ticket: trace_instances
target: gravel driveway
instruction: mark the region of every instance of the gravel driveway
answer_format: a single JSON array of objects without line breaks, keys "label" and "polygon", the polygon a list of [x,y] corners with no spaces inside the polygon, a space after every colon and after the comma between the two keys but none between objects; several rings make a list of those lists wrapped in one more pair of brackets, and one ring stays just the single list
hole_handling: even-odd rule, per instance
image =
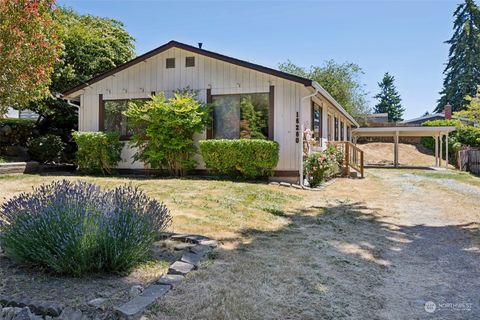
[{"label": "gravel driveway", "polygon": [[263,231],[253,228],[244,230],[241,243],[224,239],[215,262],[201,267],[194,276],[177,287],[153,309],[148,319],[424,319],[480,319],[480,251],[479,247],[480,195],[480,179],[453,172],[376,169],[369,169],[365,179],[339,179],[321,192],[302,193],[306,196],[297,207],[284,212],[274,212],[285,220],[285,226],[277,231]]}]

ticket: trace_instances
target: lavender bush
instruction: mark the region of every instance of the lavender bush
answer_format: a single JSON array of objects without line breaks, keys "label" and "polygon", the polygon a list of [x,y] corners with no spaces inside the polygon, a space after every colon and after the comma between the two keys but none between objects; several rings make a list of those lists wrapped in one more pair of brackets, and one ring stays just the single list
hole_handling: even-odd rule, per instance
[{"label": "lavender bush", "polygon": [[169,211],[164,204],[149,198],[138,188],[130,186],[122,186],[103,192],[98,185],[80,181],[74,182],[63,180],[40,186],[29,193],[23,193],[10,199],[0,206],[0,233],[3,233],[0,243],[6,254],[19,262],[48,268],[55,272],[77,276],[92,272],[112,272],[119,273],[127,271],[145,258],[154,242],[157,232],[165,229],[171,219]]}]

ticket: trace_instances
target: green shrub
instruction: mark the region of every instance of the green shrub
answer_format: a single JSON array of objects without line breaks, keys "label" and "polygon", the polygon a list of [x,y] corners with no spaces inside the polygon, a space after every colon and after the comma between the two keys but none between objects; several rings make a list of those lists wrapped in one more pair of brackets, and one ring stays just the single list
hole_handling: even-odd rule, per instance
[{"label": "green shrub", "polygon": [[247,178],[251,178],[271,175],[278,162],[279,156],[279,146],[277,142],[257,139],[247,139],[227,140],[224,139],[220,140],[204,140],[200,141],[200,151],[207,168],[221,175],[234,176],[242,176]]},{"label": "green shrub", "polygon": [[8,146],[19,146],[26,147],[31,140],[39,134],[37,129],[35,120],[25,119],[0,119],[0,150]]},{"label": "green shrub", "polygon": [[304,165],[305,173],[309,182],[310,187],[316,187],[326,180],[334,176],[339,174],[342,166],[343,158],[343,154],[339,148],[338,150],[335,146],[331,146],[324,151],[320,152],[314,152],[307,156],[305,159]]},{"label": "green shrub", "polygon": [[5,202],[0,208],[0,232],[4,234],[0,239],[0,243],[6,255],[20,263],[44,267],[54,272],[78,276],[92,272],[108,272],[121,273],[127,271],[146,258],[159,231],[164,230],[170,221],[169,211],[163,204],[149,198],[141,191],[130,186],[121,186],[108,191],[103,191],[96,185],[80,181],[74,182],[62,180],[35,188],[32,193],[22,193]]},{"label": "green shrub", "polygon": [[29,143],[28,148],[29,153],[33,159],[43,163],[47,162],[56,161],[60,159],[65,148],[65,144],[60,137],[52,134],[48,134],[35,138]]},{"label": "green shrub", "polygon": [[[431,121],[423,122],[422,126],[455,126],[456,130],[450,133],[449,134],[449,158],[453,161],[451,162],[456,162],[458,151],[462,146],[475,147],[480,147],[480,128],[466,125],[462,124],[462,122],[458,120],[435,120]],[[435,140],[430,137],[423,137],[421,140],[423,145],[427,148],[431,150],[435,150]]]},{"label": "green shrub", "polygon": [[111,169],[116,166],[121,159],[121,152],[124,144],[120,141],[120,136],[118,133],[108,132],[73,132],[73,137],[77,144],[78,148],[76,155],[76,161],[81,171],[95,173],[101,172],[102,174],[111,173]]},{"label": "green shrub", "polygon": [[197,150],[193,140],[194,134],[203,132],[208,122],[209,116],[209,110],[203,103],[197,100],[195,94],[186,90],[175,93],[174,98],[166,99],[164,92],[151,97],[151,100],[141,103],[130,102],[125,113],[130,123],[134,128],[138,128],[133,135],[130,142],[134,147],[139,148],[133,158],[148,164],[155,169],[167,169],[173,176],[185,175],[187,171],[195,167],[196,162],[193,158]]}]

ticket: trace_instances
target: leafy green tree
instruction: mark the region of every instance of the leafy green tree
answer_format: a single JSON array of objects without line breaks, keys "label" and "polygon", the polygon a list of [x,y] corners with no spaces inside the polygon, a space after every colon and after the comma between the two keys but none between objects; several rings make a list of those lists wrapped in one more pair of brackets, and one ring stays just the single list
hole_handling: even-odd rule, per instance
[{"label": "leafy green tree", "polygon": [[186,175],[187,171],[194,168],[196,163],[193,157],[197,150],[193,140],[194,134],[203,132],[208,124],[210,112],[208,107],[196,99],[196,94],[189,92],[176,92],[173,98],[167,99],[162,92],[154,96],[148,101],[135,103],[131,101],[125,114],[133,127],[142,130],[136,130],[129,142],[138,149],[134,156],[134,160],[141,160],[156,169],[167,169],[174,176]]},{"label": "leafy green tree", "polygon": [[480,123],[480,86],[478,86],[477,89],[476,95],[472,97],[473,96],[466,95],[465,99],[468,103],[468,104],[464,110],[457,112],[454,113],[454,116],[467,118],[475,122]]},{"label": "leafy green tree", "polygon": [[394,84],[394,77],[387,72],[384,76],[381,82],[378,83],[381,91],[374,98],[379,100],[378,104],[374,108],[374,113],[388,113],[388,120],[391,122],[401,121],[403,114],[405,110],[401,104],[401,99],[399,93],[398,93]]},{"label": "leafy green tree", "polygon": [[58,30],[53,18],[54,12],[54,0],[0,0],[0,115],[4,114],[9,106],[24,106],[31,101],[41,98],[48,94],[48,87],[51,82],[51,76],[55,62],[61,51],[61,43],[57,34]]},{"label": "leafy green tree", "polygon": [[290,61],[278,65],[280,70],[316,81],[331,94],[334,99],[338,102],[351,114],[355,117],[364,117],[370,112],[370,108],[368,107],[364,85],[360,81],[360,77],[363,73],[362,69],[356,64],[347,62],[339,64],[332,60],[327,60],[320,66],[312,66],[308,69],[296,65]]},{"label": "leafy green tree", "polygon": [[459,5],[454,13],[454,34],[446,43],[450,45],[448,62],[444,71],[445,76],[443,84],[443,89],[440,93],[441,97],[435,110],[437,112],[441,112],[448,101],[452,106],[453,111],[458,111],[463,109],[469,103],[463,99],[466,95],[475,95],[477,87],[480,83],[480,10],[473,0],[465,0],[465,2]]},{"label": "leafy green tree", "polygon": [[71,130],[75,128],[77,123],[77,112],[76,108],[57,98],[55,93],[60,93],[78,84],[87,82],[91,78],[103,72],[126,62],[134,57],[134,40],[124,28],[123,24],[116,20],[88,15],[81,15],[70,9],[58,8],[54,19],[59,27],[59,36],[63,44],[63,50],[52,74],[50,89],[52,93],[49,97],[28,105],[28,109],[35,111],[40,115],[40,127],[45,129],[52,128],[63,129],[63,136],[70,134]]}]

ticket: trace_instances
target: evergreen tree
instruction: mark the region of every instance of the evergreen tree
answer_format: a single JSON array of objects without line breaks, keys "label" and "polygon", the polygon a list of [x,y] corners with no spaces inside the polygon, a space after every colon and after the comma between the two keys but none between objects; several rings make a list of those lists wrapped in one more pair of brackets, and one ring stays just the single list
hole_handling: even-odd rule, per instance
[{"label": "evergreen tree", "polygon": [[405,110],[401,104],[401,99],[399,93],[398,93],[394,84],[394,77],[387,72],[384,76],[381,82],[377,83],[382,91],[373,98],[378,99],[379,103],[374,107],[374,113],[388,113],[388,119],[390,122],[394,122],[403,120],[402,117]]},{"label": "evergreen tree", "polygon": [[454,13],[454,33],[451,39],[445,42],[450,45],[448,62],[444,71],[445,77],[443,85],[443,90],[440,92],[441,96],[435,111],[440,113],[449,101],[454,111],[462,110],[468,103],[464,98],[468,95],[472,96],[476,93],[476,89],[480,82],[480,10],[473,0],[465,0],[465,2],[459,5]]}]

